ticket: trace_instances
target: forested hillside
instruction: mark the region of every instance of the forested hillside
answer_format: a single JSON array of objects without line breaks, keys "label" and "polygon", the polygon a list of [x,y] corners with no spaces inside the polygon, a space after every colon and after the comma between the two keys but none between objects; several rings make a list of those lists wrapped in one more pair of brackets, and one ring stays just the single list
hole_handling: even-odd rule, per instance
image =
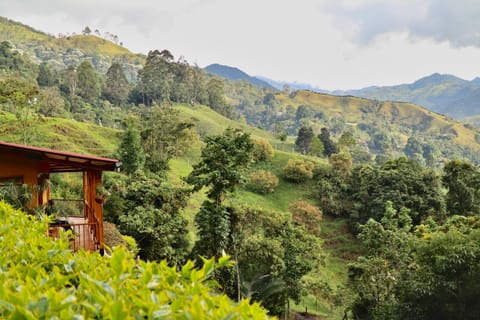
[{"label": "forested hillside", "polygon": [[[302,128],[312,130],[316,135],[320,134],[322,128],[327,128],[334,139],[340,139],[343,134],[352,135],[358,150],[382,161],[386,158],[405,155],[430,166],[438,166],[446,159],[456,158],[465,159],[478,163],[480,159],[478,155],[480,135],[472,126],[457,122],[446,116],[428,110],[410,103],[394,102],[385,102],[349,96],[336,96],[306,91],[278,92],[258,91],[246,84],[227,87],[227,93],[239,116],[249,123],[266,129],[278,134],[284,132],[289,135],[297,136]],[[309,144],[303,153],[310,153],[310,142]]]},{"label": "forested hillside", "polygon": [[[362,98],[256,87],[245,81],[229,81],[210,74],[165,50],[152,49],[144,58],[129,53],[126,49],[85,30],[83,35],[53,37],[3,18],[0,25],[12,38],[0,43],[0,140],[118,158],[122,163],[122,172],[104,175],[105,217],[124,235],[132,237],[129,247],[139,262],[123,249],[114,250],[110,259],[94,255],[62,253],[62,244],[41,240],[42,226],[36,225],[22,244],[30,246],[7,250],[1,268],[9,274],[6,288],[0,289],[0,315],[30,318],[59,314],[104,317],[134,313],[143,317],[207,314],[214,318],[242,315],[264,317],[264,312],[281,318],[298,316],[306,309],[322,319],[475,319],[478,312],[480,243],[478,230],[480,211],[479,133],[473,128],[410,103],[377,101]],[[50,178],[56,197],[78,194],[82,180],[73,176]],[[0,197],[21,209],[26,196],[16,186],[0,187]],[[163,276],[152,271],[167,275],[171,286],[196,291],[186,297],[161,285]],[[19,213],[1,205],[0,216],[25,224]],[[32,249],[38,259],[40,277],[26,270]],[[130,294],[133,307],[127,310],[116,301]],[[53,53],[40,59],[34,48]],[[207,280],[214,280],[219,286],[204,285]],[[248,306],[247,298],[262,305]],[[224,267],[213,268],[214,260]],[[26,297],[33,297],[36,302],[26,302]],[[91,264],[87,273],[84,260]],[[226,294],[236,305],[219,294]],[[227,254],[232,264],[224,263]]]}]

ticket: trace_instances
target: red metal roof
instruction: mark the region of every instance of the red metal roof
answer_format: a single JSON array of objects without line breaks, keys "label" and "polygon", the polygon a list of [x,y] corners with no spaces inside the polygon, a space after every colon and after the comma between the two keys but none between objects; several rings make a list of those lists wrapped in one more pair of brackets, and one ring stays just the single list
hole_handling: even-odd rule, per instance
[{"label": "red metal roof", "polygon": [[93,156],[44,148],[35,147],[3,142],[0,141],[0,154],[4,155],[7,154],[11,157],[28,159],[30,161],[35,162],[42,166],[46,171],[53,172],[78,171],[82,171],[86,169],[104,171],[115,171],[120,167],[121,163],[115,159]]}]

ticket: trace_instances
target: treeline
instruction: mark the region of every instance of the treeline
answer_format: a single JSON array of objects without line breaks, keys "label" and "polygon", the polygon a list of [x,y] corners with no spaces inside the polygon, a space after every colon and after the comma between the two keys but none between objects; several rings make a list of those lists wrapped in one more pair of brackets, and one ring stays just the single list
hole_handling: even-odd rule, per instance
[{"label": "treeline", "polygon": [[[113,62],[105,75],[99,74],[88,59],[77,65],[73,64],[62,70],[52,68],[47,62],[36,65],[25,56],[12,49],[11,45],[7,41],[0,43],[0,90],[2,90],[2,106],[9,111],[16,112],[20,109],[28,107],[32,114],[37,113],[45,116],[70,118],[116,128],[123,128],[123,120],[131,113],[136,113],[144,108],[169,102],[207,105],[225,116],[232,116],[231,108],[226,102],[224,94],[224,82],[220,79],[208,76],[200,68],[190,65],[182,57],[176,62],[171,52],[154,50],[149,53],[143,68],[139,70],[136,83],[132,83],[128,81],[120,63]],[[9,88],[16,87],[15,96]],[[22,100],[30,101],[28,104],[22,104]],[[33,86],[35,91],[29,90]]]}]

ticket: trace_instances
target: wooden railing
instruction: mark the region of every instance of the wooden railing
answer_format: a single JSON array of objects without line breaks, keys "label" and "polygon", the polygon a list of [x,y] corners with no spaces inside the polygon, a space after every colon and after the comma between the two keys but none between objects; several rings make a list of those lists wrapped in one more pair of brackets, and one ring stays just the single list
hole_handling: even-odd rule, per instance
[{"label": "wooden railing", "polygon": [[[103,239],[103,226],[95,214],[94,210],[90,207],[86,201],[80,200],[82,202],[79,204],[84,206],[82,214],[77,214],[73,211],[68,211],[68,216],[64,216],[59,218],[49,226],[49,235],[55,238],[59,237],[60,230],[66,231],[70,230],[72,234],[71,242],[73,251],[76,251],[81,248],[90,251],[95,251],[103,249],[101,246],[101,239]],[[66,201],[62,200],[56,199],[56,203],[61,203]],[[69,200],[66,202],[78,202],[78,200]]]},{"label": "wooden railing", "polygon": [[58,238],[61,231],[60,230],[68,232],[70,230],[72,236],[70,240],[72,251],[76,251],[81,248],[85,250],[91,251],[95,251],[99,249],[98,245],[93,236],[91,230],[96,228],[95,224],[86,222],[84,223],[70,223],[66,222],[64,223],[54,223],[49,226],[49,234],[51,237]]}]

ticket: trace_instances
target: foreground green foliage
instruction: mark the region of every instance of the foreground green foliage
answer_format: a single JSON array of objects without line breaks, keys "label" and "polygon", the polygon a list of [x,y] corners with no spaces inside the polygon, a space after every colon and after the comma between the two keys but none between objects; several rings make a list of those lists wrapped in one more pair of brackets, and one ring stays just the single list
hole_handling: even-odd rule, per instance
[{"label": "foreground green foliage", "polygon": [[78,252],[74,255],[69,249],[68,235],[63,234],[60,239],[55,241],[47,237],[47,223],[35,221],[21,212],[15,211],[7,205],[0,203],[0,218],[3,222],[0,226],[0,280],[3,284],[0,288],[0,317],[7,319],[49,319],[53,318],[72,319],[90,318],[103,319],[137,319],[141,318],[156,319],[266,319],[266,313],[256,304],[250,305],[247,299],[236,304],[232,303],[226,296],[218,294],[214,291],[215,284],[209,280],[213,272],[218,268],[228,264],[227,259],[223,258],[216,264],[211,260],[205,261],[202,269],[196,270],[190,261],[178,271],[164,263],[138,261],[123,248],[114,249],[111,257],[103,257],[96,253]]}]

